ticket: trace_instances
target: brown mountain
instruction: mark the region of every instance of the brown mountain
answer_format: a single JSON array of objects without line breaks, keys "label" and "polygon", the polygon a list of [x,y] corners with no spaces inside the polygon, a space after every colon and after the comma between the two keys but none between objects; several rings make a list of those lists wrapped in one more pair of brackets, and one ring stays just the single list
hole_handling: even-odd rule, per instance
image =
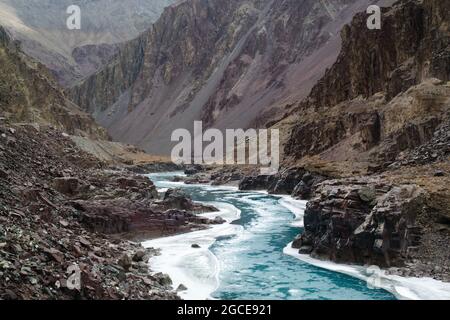
[{"label": "brown mountain", "polygon": [[11,40],[10,35],[0,26],[0,115],[12,122],[32,123],[45,125],[50,124],[70,134],[83,136],[98,139],[107,139],[108,136],[104,129],[99,127],[90,115],[82,111],[72,102],[68,100],[50,73],[42,64],[23,54],[17,43]]},{"label": "brown mountain", "polygon": [[283,115],[286,107],[305,97],[313,85],[336,59],[340,46],[339,30],[356,12],[367,9],[368,1],[338,1],[286,0],[280,1],[258,0],[235,0],[231,1],[205,0],[193,0],[174,5],[166,9],[159,20],[146,33],[124,45],[110,64],[72,89],[70,94],[75,102],[93,114],[115,139],[137,145],[155,154],[168,154],[171,149],[170,137],[173,130],[179,128],[191,128],[194,120],[202,120],[209,126],[221,129],[260,126]]}]

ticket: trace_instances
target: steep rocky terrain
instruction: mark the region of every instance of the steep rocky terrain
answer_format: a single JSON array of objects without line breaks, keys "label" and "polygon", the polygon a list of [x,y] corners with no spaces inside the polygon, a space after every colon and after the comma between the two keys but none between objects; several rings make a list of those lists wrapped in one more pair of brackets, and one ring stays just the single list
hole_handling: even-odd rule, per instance
[{"label": "steep rocky terrain", "polygon": [[[223,223],[217,219],[212,221],[197,216],[196,213],[216,211],[213,207],[199,205],[193,202],[184,194],[176,190],[169,190],[162,199],[152,182],[147,178],[119,168],[108,168],[104,163],[82,151],[61,131],[49,128],[37,128],[31,124],[14,125],[3,118],[0,126],[0,299],[177,299],[176,293],[172,291],[170,279],[166,275],[152,273],[147,262],[150,257],[158,253],[152,250],[146,251],[134,242],[129,242],[123,239],[137,240],[170,235],[176,233],[205,228],[210,224]],[[67,268],[74,265],[80,270],[81,287],[75,288],[68,285],[70,273]]]},{"label": "steep rocky terrain", "polygon": [[[113,56],[117,44],[132,39],[136,37],[158,19],[164,7],[172,4],[176,0],[129,0],[125,1],[113,0],[62,0],[58,1],[48,0],[0,0],[0,24],[10,31],[14,39],[20,40],[25,52],[47,66],[62,84],[69,85],[95,71]],[[66,25],[66,21],[69,16],[66,12],[67,8],[72,5],[78,5],[81,10],[81,30],[69,30]]]},{"label": "steep rocky terrain", "polygon": [[69,134],[80,135],[96,139],[108,139],[107,133],[95,123],[91,116],[82,111],[75,104],[68,100],[46,68],[42,65],[24,54],[15,42],[11,40],[9,33],[0,27],[0,116],[9,119],[14,122],[32,122],[36,124],[52,124]]},{"label": "steep rocky terrain", "polygon": [[[166,9],[159,20],[146,32],[120,49],[117,56],[112,63],[71,90],[71,95],[75,102],[94,115],[99,122],[108,129],[113,138],[136,145],[153,153],[169,155],[172,145],[170,139],[172,131],[179,128],[191,129],[195,120],[203,120],[205,125],[221,129],[232,128],[262,127],[268,122],[283,116],[285,108],[307,95],[312,86],[335,60],[340,46],[339,31],[345,22],[349,22],[354,13],[367,9],[368,1],[337,1],[285,0],[281,1],[253,0],[220,1],[216,0],[193,0],[174,5]],[[381,4],[392,1],[377,1]]]},{"label": "steep rocky terrain", "polygon": [[[339,262],[380,265],[386,267],[402,267],[393,271],[402,275],[430,276],[449,282],[450,259],[447,248],[450,243],[449,208],[450,193],[448,189],[449,177],[450,149],[448,127],[450,112],[450,28],[449,2],[432,0],[417,1],[405,0],[397,3],[383,14],[382,30],[369,30],[365,27],[366,17],[360,13],[342,32],[343,46],[337,61],[312,90],[311,94],[294,108],[291,114],[277,126],[292,125],[285,147],[285,166],[294,165],[326,177],[326,182],[311,185],[310,201],[305,214],[305,231],[293,244],[302,253]],[[302,190],[307,183],[303,180],[295,189]]]},{"label": "steep rocky terrain", "polygon": [[450,282],[450,258],[448,250],[450,243],[450,96],[449,74],[450,57],[449,2],[433,0],[404,0],[383,11],[382,30],[369,30],[366,26],[366,14],[358,14],[342,32],[342,49],[335,63],[316,84],[307,98],[294,104],[281,121],[273,125],[283,130],[284,154],[282,169],[275,175],[259,175],[257,168],[225,168],[197,173],[185,180],[189,183],[202,182],[209,179],[218,184],[238,182],[240,190],[266,190],[274,194],[288,194],[298,198],[309,200],[304,217],[304,230],[292,244],[300,253],[335,262],[365,265],[379,265],[394,274],[418,277],[426,276]]}]

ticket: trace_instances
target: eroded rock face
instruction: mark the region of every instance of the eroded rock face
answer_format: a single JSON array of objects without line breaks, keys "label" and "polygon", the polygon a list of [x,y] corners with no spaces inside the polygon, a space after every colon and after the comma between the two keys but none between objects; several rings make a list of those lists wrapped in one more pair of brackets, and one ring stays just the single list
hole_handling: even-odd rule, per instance
[{"label": "eroded rock face", "polygon": [[385,167],[392,163],[400,153],[416,148],[432,139],[437,128],[448,120],[448,104],[450,93],[447,83],[450,78],[450,55],[448,47],[450,35],[449,24],[450,18],[448,14],[450,8],[448,2],[429,0],[423,1],[410,0],[397,2],[392,8],[385,9],[382,19],[383,23],[381,30],[368,30],[366,26],[366,14],[357,14],[351,24],[344,27],[342,31],[342,49],[336,62],[312,90],[308,98],[298,104],[292,115],[295,119],[290,138],[285,146],[286,158],[302,159],[307,156],[317,155],[326,161],[346,161],[371,162]]},{"label": "eroded rock face", "polygon": [[416,222],[417,216],[421,214],[424,209],[425,192],[417,186],[409,185],[393,186],[382,181],[352,180],[348,181],[326,181],[318,189],[314,198],[308,203],[305,215],[305,232],[294,242],[294,247],[315,257],[344,263],[373,264],[386,267],[395,266],[402,266],[408,259],[409,253],[419,245],[421,237],[421,229]]},{"label": "eroded rock face", "polygon": [[252,190],[256,191],[261,190],[268,190],[276,180],[276,176],[274,175],[261,175],[257,176],[249,176],[245,177],[240,181],[239,185],[239,189],[242,190]]}]

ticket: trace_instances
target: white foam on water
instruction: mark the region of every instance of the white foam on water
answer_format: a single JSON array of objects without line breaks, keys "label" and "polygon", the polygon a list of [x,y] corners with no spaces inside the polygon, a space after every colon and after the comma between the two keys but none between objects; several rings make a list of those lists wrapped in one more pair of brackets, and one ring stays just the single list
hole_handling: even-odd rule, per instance
[{"label": "white foam on water", "polygon": [[[189,289],[178,294],[183,298],[188,299],[199,300],[212,299],[211,294],[219,288],[219,281],[220,263],[217,258],[209,249],[219,237],[239,235],[238,241],[246,236],[242,226],[229,224],[240,217],[240,210],[228,203],[211,203],[218,208],[220,212],[203,214],[211,219],[219,215],[226,220],[226,224],[214,226],[210,229],[144,242],[145,247],[161,248],[161,255],[149,260],[153,271],[166,273],[171,277],[175,290],[181,283]],[[378,281],[370,281],[373,286],[389,291],[399,299],[418,300],[450,300],[450,283],[446,283],[429,278],[408,278],[386,274],[382,272],[378,274]],[[315,259],[307,255],[298,254],[298,250],[292,248],[292,242],[284,248],[283,252],[300,260],[320,268],[344,274],[366,281],[371,280],[374,274],[368,274],[367,267],[341,264]],[[293,199],[289,196],[275,196],[280,198],[279,204],[292,212],[295,216],[295,220],[292,225],[299,228],[304,226],[304,213],[307,202]],[[175,182],[165,181],[160,184],[166,187],[178,186],[189,187],[200,187],[205,190],[226,194],[225,200],[231,200],[242,194],[236,186],[187,185],[182,182]],[[270,213],[263,202],[257,199],[258,194],[268,194],[263,191],[253,191],[243,197],[239,197],[239,201],[252,205],[258,214],[268,218],[267,214]],[[294,296],[299,293],[295,290],[290,290],[290,294]],[[201,245],[200,249],[192,248],[192,244]],[[254,225],[251,232],[258,231],[258,226]],[[174,176],[171,172],[167,177]],[[178,175],[183,176],[182,172]]]},{"label": "white foam on water", "polygon": [[[398,299],[407,300],[450,300],[450,284],[430,278],[408,278],[395,275],[388,275],[385,271],[381,270],[374,275],[372,270],[369,272],[367,267],[351,265],[339,264],[332,262],[315,259],[308,255],[299,254],[297,249],[292,248],[292,243],[283,249],[284,253],[299,259],[309,264],[328,270],[345,274],[359,279],[365,281],[370,281],[371,286],[383,289],[395,295]],[[307,201],[302,201],[296,200],[288,196],[280,198],[280,204],[289,209],[296,217],[296,222],[292,225],[303,227],[304,225],[303,219]]]},{"label": "white foam on water", "polygon": [[[210,218],[220,216],[228,222],[221,225],[216,225],[208,229],[144,242],[143,246],[148,248],[151,247],[161,249],[161,255],[152,258],[149,262],[152,269],[156,272],[162,272],[168,274],[172,279],[174,289],[177,289],[181,283],[189,289],[182,291],[178,293],[182,298],[192,300],[201,300],[212,299],[211,294],[219,288],[219,280],[220,264],[216,257],[209,249],[219,237],[236,235],[244,230],[241,226],[229,224],[239,218],[241,213],[239,209],[230,204],[217,202],[208,202],[220,210],[219,212],[208,213],[201,215]],[[201,248],[192,248],[192,244],[197,244]]]},{"label": "white foam on water", "polygon": [[302,228],[304,227],[304,213],[306,209],[306,206],[308,201],[298,200],[295,199],[290,196],[281,196],[281,199],[279,200],[279,204],[291,211],[295,216],[295,220],[293,221],[291,225],[295,227]]},{"label": "white foam on water", "polygon": [[430,278],[408,278],[395,275],[389,275],[382,271],[376,274],[376,281],[372,272],[368,272],[366,267],[333,263],[328,261],[323,261],[313,258],[308,255],[299,254],[297,249],[292,249],[292,242],[284,249],[284,253],[299,259],[314,266],[328,270],[345,274],[359,279],[365,281],[370,281],[371,286],[386,290],[396,296],[396,298],[403,300],[450,300],[450,284]]}]

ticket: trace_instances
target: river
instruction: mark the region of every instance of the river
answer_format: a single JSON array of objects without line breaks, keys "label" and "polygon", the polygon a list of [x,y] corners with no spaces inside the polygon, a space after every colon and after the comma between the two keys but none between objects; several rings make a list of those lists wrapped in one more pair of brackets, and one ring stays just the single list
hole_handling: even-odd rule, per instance
[{"label": "river", "polygon": [[[215,187],[207,185],[188,185],[170,181],[173,176],[181,173],[165,173],[148,175],[160,191],[176,187],[181,188],[196,201],[215,205],[221,212],[204,215],[214,218],[219,215],[227,220],[226,224],[213,227],[209,229],[145,242],[143,246],[160,248],[163,253],[150,261],[153,270],[169,274],[174,282],[174,289],[181,283],[189,289],[180,292],[180,297],[188,299],[221,299],[225,300],[260,299],[296,300],[315,299],[325,300],[358,299],[371,300],[396,299],[391,293],[381,289],[370,289],[366,282],[344,274],[327,270],[302,261],[282,252],[301,230],[302,224],[302,213],[306,202],[255,192],[242,192],[232,187]],[[201,248],[192,248],[193,243]]]}]

